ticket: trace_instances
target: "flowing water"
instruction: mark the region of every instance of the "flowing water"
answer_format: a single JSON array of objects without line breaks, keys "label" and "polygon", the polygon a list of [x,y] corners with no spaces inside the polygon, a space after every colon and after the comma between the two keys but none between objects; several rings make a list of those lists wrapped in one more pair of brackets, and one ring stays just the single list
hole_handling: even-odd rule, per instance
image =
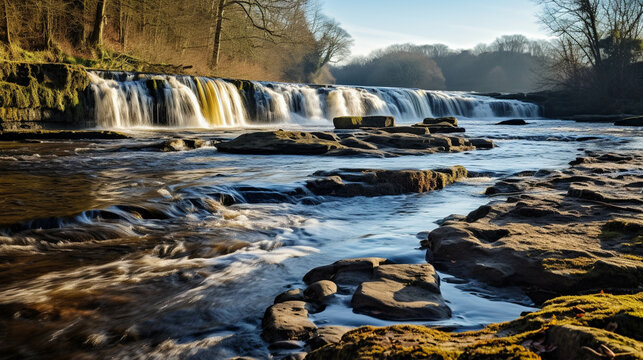
[{"label": "flowing water", "polygon": [[[588,125],[552,120],[530,120],[531,124],[523,127],[494,126],[494,111],[537,112],[528,104],[501,102],[465,94],[398,89],[316,88],[300,85],[255,83],[256,110],[249,111],[243,96],[231,83],[216,79],[177,77],[153,77],[164,84],[159,94],[150,97],[150,78],[107,79],[93,75],[99,123],[104,127],[128,127],[134,139],[91,141],[52,141],[0,144],[0,358],[94,358],[223,359],[236,356],[268,358],[272,355],[260,337],[261,317],[276,295],[292,286],[304,286],[300,279],[309,269],[344,258],[378,255],[402,263],[424,263],[424,252],[418,249],[417,233],[435,228],[435,221],[454,213],[465,214],[490,200],[481,192],[500,177],[526,170],[563,168],[584,150],[643,148],[640,129],[620,130],[608,124]],[[405,121],[415,121],[414,116],[468,114],[459,121],[469,135],[494,138],[499,147],[487,151],[380,158],[305,156],[262,156],[223,154],[210,147],[178,152],[147,152],[144,145],[175,136],[208,139],[232,138],[245,131],[237,126],[275,122],[282,128],[330,130],[328,117],[340,114],[389,112],[396,109]],[[431,193],[367,198],[316,197],[301,191],[303,182],[315,171],[348,167],[428,169],[458,164],[482,175]],[[463,330],[480,328],[488,323],[511,320],[534,305],[517,289],[496,289],[442,274],[442,293],[454,312],[451,320],[421,323]],[[383,325],[392,323],[350,312],[348,296],[340,296],[324,312],[310,316],[319,325]],[[142,129],[154,125],[170,125],[203,129]],[[237,128],[213,129],[217,125]]]}]

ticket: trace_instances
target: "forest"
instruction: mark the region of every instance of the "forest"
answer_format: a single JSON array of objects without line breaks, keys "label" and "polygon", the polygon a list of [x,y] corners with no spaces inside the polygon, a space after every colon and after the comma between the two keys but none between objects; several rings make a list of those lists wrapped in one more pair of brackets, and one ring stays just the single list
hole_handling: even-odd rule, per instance
[{"label": "forest", "polygon": [[166,63],[173,64],[177,72],[251,79],[314,82],[321,76],[325,65],[348,54],[352,39],[337,23],[322,14],[318,2],[306,0],[206,0],[184,1],[156,0],[26,0],[22,1],[0,0],[0,40],[3,44],[0,59],[78,63],[95,67],[121,68],[125,70],[145,69],[142,64]]},{"label": "forest", "polygon": [[[200,0],[180,2],[167,0],[0,0],[0,58],[7,60],[74,63],[96,68],[172,72],[255,80],[411,87],[490,92],[521,92],[548,89],[558,89],[587,99],[588,104],[602,104],[604,99],[621,99],[627,103],[639,103],[643,95],[643,40],[643,1],[636,0],[534,0],[540,7],[540,22],[552,36],[551,41],[529,39],[522,35],[504,35],[489,44],[480,44],[471,49],[452,49],[443,44],[400,44],[376,51],[369,56],[349,58],[353,40],[337,21],[324,15],[319,0]],[[153,64],[172,64],[154,68]]]}]

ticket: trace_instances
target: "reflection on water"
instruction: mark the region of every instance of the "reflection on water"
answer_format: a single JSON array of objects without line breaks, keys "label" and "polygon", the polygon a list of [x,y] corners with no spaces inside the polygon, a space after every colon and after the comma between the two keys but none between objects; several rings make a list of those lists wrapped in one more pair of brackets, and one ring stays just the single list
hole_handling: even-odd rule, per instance
[{"label": "reflection on water", "polygon": [[[481,192],[499,177],[523,170],[563,167],[584,149],[594,150],[642,147],[636,130],[616,131],[612,128],[542,120],[521,128],[488,125],[484,121],[463,119],[461,123],[473,136],[493,136],[499,146],[493,150],[387,159],[337,158],[318,156],[261,156],[220,154],[214,148],[168,153],[130,150],[136,145],[174,136],[201,137],[211,139],[235,137],[239,130],[220,132],[180,131],[135,131],[136,139],[87,142],[0,143],[0,353],[19,358],[184,358],[188,357],[223,358],[241,355],[265,358],[270,355],[260,337],[260,317],[275,295],[291,286],[303,286],[300,279],[308,269],[346,257],[381,256],[397,262],[418,263],[425,261],[415,233],[436,227],[435,221],[453,213],[465,214],[488,200]],[[429,169],[458,164],[484,174],[436,192],[398,196],[340,199],[311,197],[299,190],[308,176],[316,171],[348,167]],[[487,323],[513,319],[530,306],[520,292],[485,288],[443,275],[443,293],[455,313],[453,318],[436,324],[459,329],[479,328]],[[352,313],[345,305],[350,299],[340,297],[328,310],[312,317],[319,324],[353,325],[386,323],[369,317]],[[597,137],[586,141],[575,140],[587,136]]]}]

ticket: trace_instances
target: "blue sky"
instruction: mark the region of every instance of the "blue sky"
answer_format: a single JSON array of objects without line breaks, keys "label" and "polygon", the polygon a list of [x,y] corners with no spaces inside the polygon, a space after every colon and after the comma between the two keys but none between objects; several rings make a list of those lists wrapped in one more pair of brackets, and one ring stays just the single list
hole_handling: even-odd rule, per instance
[{"label": "blue sky", "polygon": [[531,0],[322,0],[323,12],[341,23],[342,27],[351,34],[355,42],[352,49],[353,55],[367,55],[373,50],[397,43],[411,43],[420,44],[443,43],[457,49],[471,48],[479,43],[489,43],[499,36],[509,34],[522,34],[530,38],[544,39],[549,37],[547,33],[537,21],[538,6]]}]

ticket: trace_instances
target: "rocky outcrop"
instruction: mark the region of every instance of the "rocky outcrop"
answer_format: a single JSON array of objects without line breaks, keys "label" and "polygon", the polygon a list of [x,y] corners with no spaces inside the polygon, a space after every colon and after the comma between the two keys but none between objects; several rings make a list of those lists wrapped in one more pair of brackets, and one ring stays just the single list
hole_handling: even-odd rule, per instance
[{"label": "rocky outcrop", "polygon": [[635,291],[643,285],[643,229],[641,192],[643,160],[641,151],[625,154],[589,154],[572,162],[573,166],[563,171],[526,172],[500,182],[486,191],[489,195],[500,194],[509,197],[505,202],[492,202],[473,211],[465,218],[452,218],[431,232],[422,244],[427,248],[427,256],[440,270],[465,278],[475,278],[494,285],[519,285],[537,302],[562,294],[604,290]]},{"label": "rocky outcrop", "polygon": [[347,332],[338,343],[331,343],[308,354],[307,360],[348,359],[421,359],[466,360],[481,359],[496,360],[541,359],[561,360],[574,359],[580,360],[609,359],[643,359],[642,333],[643,293],[632,295],[614,295],[602,294],[556,298],[546,303],[540,311],[527,314],[511,322],[490,325],[480,331],[460,332],[446,332],[421,326],[401,325],[379,328],[367,326]]},{"label": "rocky outcrop", "polygon": [[463,166],[455,166],[447,169],[435,170],[384,170],[362,169],[342,169],[334,171],[320,171],[313,175],[321,178],[307,181],[306,186],[311,192],[317,195],[328,195],[345,197],[360,196],[371,196],[394,195],[409,193],[420,193],[440,189],[461,179],[466,178],[467,172]]},{"label": "rocky outcrop", "polygon": [[508,120],[504,120],[497,123],[494,125],[510,125],[514,126],[521,125],[526,125],[528,124],[525,120],[521,119],[510,119]]},{"label": "rocky outcrop", "polygon": [[0,130],[38,129],[47,128],[67,128],[90,127],[95,125],[87,112],[89,98],[83,95],[85,90],[89,85],[89,78],[83,67],[65,64],[0,62]]},{"label": "rocky outcrop", "polygon": [[394,116],[342,116],[340,117],[335,117],[333,120],[334,127],[337,129],[356,129],[369,127],[370,128],[378,128],[391,127],[395,126]]},{"label": "rocky outcrop", "polygon": [[232,140],[222,142],[216,145],[219,151],[229,153],[252,154],[324,155],[339,156],[367,156],[386,157],[404,155],[416,155],[440,152],[453,152],[473,150],[477,148],[474,143],[482,149],[487,149],[494,146],[491,141],[482,139],[470,139],[456,136],[440,135],[432,135],[423,130],[415,134],[406,132],[398,133],[390,133],[380,129],[363,129],[355,132],[345,132],[336,134],[332,132],[313,132],[285,131],[281,130],[246,133]]}]

